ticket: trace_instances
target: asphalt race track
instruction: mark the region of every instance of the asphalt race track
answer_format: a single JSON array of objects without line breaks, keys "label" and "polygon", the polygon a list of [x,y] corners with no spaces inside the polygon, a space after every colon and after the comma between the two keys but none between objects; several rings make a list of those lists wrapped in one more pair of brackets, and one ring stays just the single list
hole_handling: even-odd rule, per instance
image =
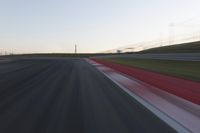
[{"label": "asphalt race track", "polygon": [[0,133],[135,133],[151,132],[154,133],[159,132],[165,133],[176,132],[174,130],[154,115],[106,77],[92,66],[82,59],[66,59],[62,58],[52,59],[17,59],[10,61],[0,61]]}]

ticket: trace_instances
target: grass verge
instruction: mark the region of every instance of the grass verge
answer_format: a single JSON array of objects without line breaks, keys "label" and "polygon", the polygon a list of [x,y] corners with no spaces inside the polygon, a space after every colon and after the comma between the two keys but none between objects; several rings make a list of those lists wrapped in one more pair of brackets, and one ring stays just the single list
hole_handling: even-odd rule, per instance
[{"label": "grass verge", "polygon": [[134,67],[137,68],[139,68],[147,70],[164,74],[171,76],[173,76],[199,82],[200,80],[200,62],[194,61],[179,61],[165,60],[147,59],[136,59],[118,58],[106,58],[108,59],[103,59],[103,60],[121,64]]}]

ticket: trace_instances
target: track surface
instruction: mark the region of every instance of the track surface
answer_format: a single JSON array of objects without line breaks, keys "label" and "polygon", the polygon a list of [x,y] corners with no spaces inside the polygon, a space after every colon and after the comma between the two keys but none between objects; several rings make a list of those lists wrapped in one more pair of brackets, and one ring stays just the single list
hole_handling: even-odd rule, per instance
[{"label": "track surface", "polygon": [[155,116],[153,114],[118,87],[111,81],[93,67],[83,60],[79,59],[28,59],[26,60],[18,60],[6,62],[0,62],[0,132],[3,133],[78,133],[114,133],[153,132],[153,133],[160,132],[165,133],[176,132]]}]

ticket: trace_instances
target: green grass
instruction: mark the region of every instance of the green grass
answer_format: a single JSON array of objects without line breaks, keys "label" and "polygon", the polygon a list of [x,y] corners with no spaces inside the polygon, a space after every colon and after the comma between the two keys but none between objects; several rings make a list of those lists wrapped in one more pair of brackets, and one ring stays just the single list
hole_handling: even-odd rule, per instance
[{"label": "green grass", "polygon": [[141,53],[200,53],[200,41],[196,41],[198,42],[193,42],[181,44],[172,45],[170,46],[166,46],[155,48],[148,49],[140,52]]},{"label": "green grass", "polygon": [[108,59],[104,59],[104,60],[113,62],[138,68],[142,68],[143,69],[164,74],[178,77],[190,80],[196,81],[200,81],[200,62],[190,61],[178,61],[164,60],[146,59],[136,59],[118,58],[106,58]]}]

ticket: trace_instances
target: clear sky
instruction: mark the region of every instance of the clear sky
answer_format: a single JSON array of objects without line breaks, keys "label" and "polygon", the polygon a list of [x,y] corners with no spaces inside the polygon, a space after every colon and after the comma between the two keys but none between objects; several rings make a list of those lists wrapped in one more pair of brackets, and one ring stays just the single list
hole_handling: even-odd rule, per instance
[{"label": "clear sky", "polygon": [[[169,25],[171,23],[176,23],[193,20],[200,18],[200,0],[0,0],[0,51],[4,51],[21,53],[36,52],[74,52],[74,44],[78,44],[78,52],[98,52],[131,44],[141,41],[151,40],[157,38],[162,33],[163,37],[167,34]],[[178,30],[178,32],[187,32],[187,30]],[[195,29],[200,31],[200,26]]]}]

